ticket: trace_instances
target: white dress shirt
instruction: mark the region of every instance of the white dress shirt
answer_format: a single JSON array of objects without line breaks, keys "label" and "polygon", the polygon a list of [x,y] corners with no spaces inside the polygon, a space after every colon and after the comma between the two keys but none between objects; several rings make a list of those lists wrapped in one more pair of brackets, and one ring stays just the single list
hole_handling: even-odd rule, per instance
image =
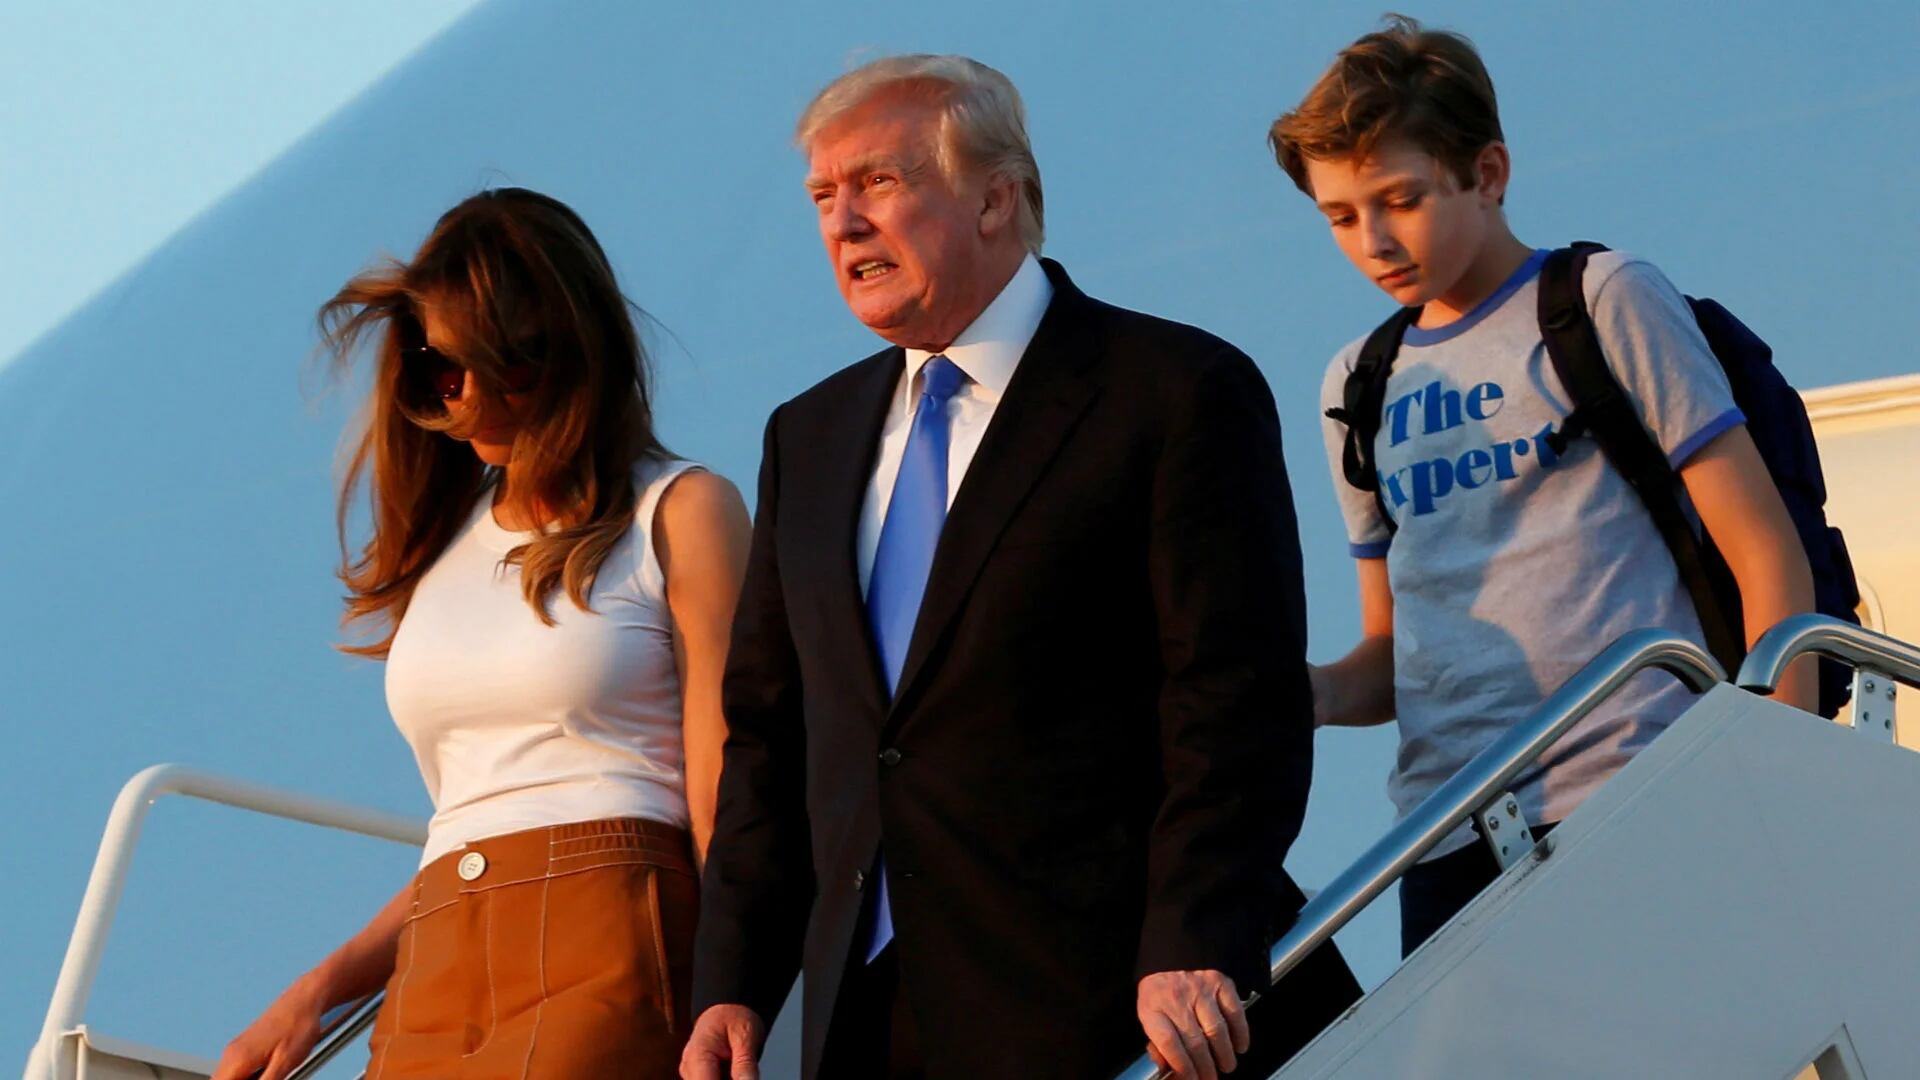
[{"label": "white dress shirt", "polygon": [[[947,404],[950,428],[947,504],[949,509],[999,403],[1050,302],[1053,289],[1037,259],[1029,254],[1003,289],[981,314],[941,353],[969,377]],[[921,370],[934,353],[907,348],[900,380],[882,427],[877,458],[863,502],[857,535],[857,569],[863,597],[867,588],[880,536],[920,397]]]}]

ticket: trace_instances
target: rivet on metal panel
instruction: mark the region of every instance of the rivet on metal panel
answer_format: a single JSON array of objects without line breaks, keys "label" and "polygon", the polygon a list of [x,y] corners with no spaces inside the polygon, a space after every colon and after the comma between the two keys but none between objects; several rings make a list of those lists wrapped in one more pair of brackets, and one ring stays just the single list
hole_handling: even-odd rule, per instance
[{"label": "rivet on metal panel", "polygon": [[1852,722],[1856,731],[1873,735],[1878,739],[1897,741],[1895,706],[1896,681],[1884,672],[1859,667],[1855,672]]},{"label": "rivet on metal panel", "polygon": [[1474,815],[1482,834],[1502,871],[1525,858],[1533,846],[1531,832],[1517,801],[1511,794],[1505,794]]}]

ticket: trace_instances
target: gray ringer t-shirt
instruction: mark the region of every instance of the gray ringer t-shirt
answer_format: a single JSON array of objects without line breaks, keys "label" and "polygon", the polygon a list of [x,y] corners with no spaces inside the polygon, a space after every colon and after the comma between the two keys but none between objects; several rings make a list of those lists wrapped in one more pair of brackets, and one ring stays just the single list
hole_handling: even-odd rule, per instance
[{"label": "gray ringer t-shirt", "polygon": [[[1622,633],[1658,626],[1701,640],[1700,627],[1670,555],[1638,498],[1587,437],[1557,455],[1545,440],[1572,408],[1543,345],[1537,322],[1537,275],[1546,253],[1538,252],[1487,300],[1452,325],[1409,329],[1390,377],[1375,457],[1398,532],[1389,533],[1372,494],[1351,488],[1340,468],[1345,426],[1327,419],[1323,432],[1353,555],[1386,559],[1394,603],[1394,691],[1400,746],[1388,789],[1401,817]],[[1654,266],[1616,251],[1592,255],[1582,284],[1608,362],[1655,439],[1677,467],[1719,433],[1743,422],[1724,375],[1681,296]],[[1650,671],[1640,675],[1572,730],[1515,784],[1525,813],[1534,824],[1560,821],[1690,704],[1691,695],[1669,675]],[[1322,391],[1323,409],[1336,406],[1365,338],[1344,348],[1329,366]],[[1473,839],[1463,827],[1428,857],[1455,851]]]}]

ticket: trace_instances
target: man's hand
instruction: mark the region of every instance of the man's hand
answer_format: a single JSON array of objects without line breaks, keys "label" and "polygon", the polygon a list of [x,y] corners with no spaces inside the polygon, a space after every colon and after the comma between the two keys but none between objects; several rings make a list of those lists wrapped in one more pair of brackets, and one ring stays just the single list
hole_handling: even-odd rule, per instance
[{"label": "man's hand", "polygon": [[759,1080],[758,1060],[766,1034],[765,1022],[752,1009],[736,1004],[720,1004],[709,1007],[697,1020],[683,1054],[680,1070],[681,1080]]},{"label": "man's hand", "polygon": [[1238,1054],[1248,1051],[1250,1036],[1243,1006],[1232,980],[1217,970],[1159,972],[1143,978],[1138,985],[1137,1015],[1149,1040],[1149,1051],[1157,1063],[1180,1077],[1213,1080],[1236,1067]]}]

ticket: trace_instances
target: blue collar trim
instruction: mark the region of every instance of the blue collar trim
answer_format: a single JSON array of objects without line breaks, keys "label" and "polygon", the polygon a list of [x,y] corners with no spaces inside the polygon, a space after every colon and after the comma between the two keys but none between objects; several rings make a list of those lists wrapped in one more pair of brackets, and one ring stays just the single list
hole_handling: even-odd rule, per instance
[{"label": "blue collar trim", "polygon": [[1538,249],[1500,286],[1465,315],[1450,323],[1435,328],[1408,327],[1403,338],[1403,344],[1411,346],[1426,346],[1440,343],[1463,334],[1496,310],[1514,293],[1538,274],[1549,252],[1547,249]]}]

